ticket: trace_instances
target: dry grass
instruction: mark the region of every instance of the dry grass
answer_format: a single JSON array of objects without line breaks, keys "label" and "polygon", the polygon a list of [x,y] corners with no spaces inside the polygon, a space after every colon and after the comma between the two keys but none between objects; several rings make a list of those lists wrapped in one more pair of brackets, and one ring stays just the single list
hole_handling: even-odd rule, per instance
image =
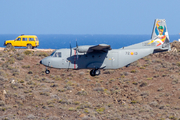
[{"label": "dry grass", "polygon": [[[175,53],[169,52],[154,54],[139,60],[133,63],[128,67],[121,68],[116,70],[105,70],[97,77],[91,77],[89,74],[89,70],[75,70],[77,71],[69,70],[69,71],[62,69],[54,69],[50,68],[52,74],[46,75],[44,72],[45,67],[39,64],[40,60],[51,53],[47,51],[26,51],[26,49],[22,50],[18,49],[19,50],[14,50],[0,51],[0,119],[56,119],[54,120],[65,119],[71,120],[78,119],[151,119],[180,119],[179,109],[180,111],[180,94],[179,81],[180,73],[179,75],[180,67],[179,69],[180,54],[179,52]],[[180,48],[175,44],[180,52]]]}]

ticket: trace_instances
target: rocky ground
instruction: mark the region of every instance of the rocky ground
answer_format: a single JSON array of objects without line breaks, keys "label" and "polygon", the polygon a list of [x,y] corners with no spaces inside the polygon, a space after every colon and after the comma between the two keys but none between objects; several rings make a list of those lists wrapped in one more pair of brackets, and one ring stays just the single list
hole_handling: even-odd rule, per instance
[{"label": "rocky ground", "polygon": [[171,45],[173,50],[169,52],[158,53],[145,57],[133,63],[129,67],[125,67],[115,70],[101,70],[101,75],[92,78],[89,74],[89,70],[70,70],[68,71],[64,69],[50,69],[51,73],[47,76],[44,72],[46,68],[38,62],[43,58],[49,55],[52,51],[35,51],[23,49],[1,50],[0,53],[0,119],[5,120],[24,120],[28,119],[49,120],[104,120],[108,119],[115,120],[176,120],[180,119],[180,80],[179,82],[180,74],[180,43],[175,41]]}]

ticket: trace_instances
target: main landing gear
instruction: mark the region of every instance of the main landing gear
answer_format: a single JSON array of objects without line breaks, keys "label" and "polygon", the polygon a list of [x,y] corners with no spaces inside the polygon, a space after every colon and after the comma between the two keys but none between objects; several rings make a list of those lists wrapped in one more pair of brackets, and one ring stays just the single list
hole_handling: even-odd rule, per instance
[{"label": "main landing gear", "polygon": [[91,77],[92,76],[96,76],[100,75],[100,70],[98,69],[92,69],[90,72]]}]

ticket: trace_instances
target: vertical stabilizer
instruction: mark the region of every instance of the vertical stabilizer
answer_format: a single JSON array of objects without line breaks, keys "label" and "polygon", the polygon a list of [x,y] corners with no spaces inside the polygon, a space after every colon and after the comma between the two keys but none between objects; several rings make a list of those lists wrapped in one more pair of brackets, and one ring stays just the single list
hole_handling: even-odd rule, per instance
[{"label": "vertical stabilizer", "polygon": [[156,46],[162,46],[162,48],[166,48],[169,47],[169,37],[167,29],[167,27],[165,19],[156,19],[154,25],[151,38],[152,41],[148,44],[155,43],[156,43]]}]

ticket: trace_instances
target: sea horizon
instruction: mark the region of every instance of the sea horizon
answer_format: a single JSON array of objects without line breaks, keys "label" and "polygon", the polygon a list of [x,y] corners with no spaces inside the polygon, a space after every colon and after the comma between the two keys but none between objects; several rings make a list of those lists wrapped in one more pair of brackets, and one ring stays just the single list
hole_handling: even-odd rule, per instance
[{"label": "sea horizon", "polygon": [[[134,44],[151,39],[151,35],[149,34],[135,35],[137,34],[32,34],[30,35],[35,35],[38,37],[39,41],[39,46],[36,48],[47,49],[57,49],[66,48],[70,48],[70,43],[72,47],[76,47],[76,40],[78,45],[78,46],[85,45],[94,45],[103,44],[107,44],[111,46],[111,48],[116,49],[120,48]],[[17,37],[22,34],[0,34],[0,47],[5,47],[4,45],[4,41],[9,40],[13,40],[17,38]],[[177,35],[169,35],[170,39],[170,42],[172,42],[179,39],[179,34],[175,34]]]}]

